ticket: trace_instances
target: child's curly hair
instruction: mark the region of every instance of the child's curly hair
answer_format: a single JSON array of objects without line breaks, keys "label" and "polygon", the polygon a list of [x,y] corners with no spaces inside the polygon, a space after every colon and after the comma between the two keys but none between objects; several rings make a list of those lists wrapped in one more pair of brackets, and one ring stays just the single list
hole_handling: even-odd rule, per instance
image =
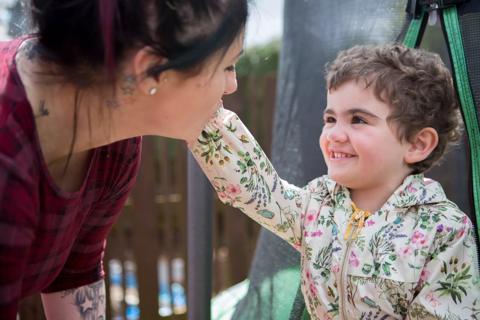
[{"label": "child's curly hair", "polygon": [[334,90],[349,81],[363,82],[366,88],[371,87],[376,98],[390,106],[392,110],[387,120],[394,122],[398,125],[397,136],[401,141],[410,141],[422,128],[431,127],[437,131],[439,138],[438,145],[425,160],[410,165],[414,174],[423,172],[433,166],[442,156],[445,152],[448,143],[457,141],[461,135],[461,123],[456,94],[450,72],[437,54],[418,49],[411,49],[398,44],[375,46],[356,46],[340,52],[334,61],[327,65],[326,81],[328,90]]}]

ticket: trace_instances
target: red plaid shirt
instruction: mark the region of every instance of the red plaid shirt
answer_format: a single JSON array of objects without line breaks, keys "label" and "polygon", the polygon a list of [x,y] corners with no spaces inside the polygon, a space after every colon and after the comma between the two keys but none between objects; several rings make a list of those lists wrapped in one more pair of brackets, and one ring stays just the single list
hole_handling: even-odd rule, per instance
[{"label": "red plaid shirt", "polygon": [[87,177],[79,191],[71,193],[60,190],[50,176],[42,155],[33,114],[15,66],[14,57],[21,40],[0,43],[0,319],[15,319],[19,300],[23,297],[38,292],[53,292],[81,286],[100,280],[103,276],[102,256],[108,232],[115,221],[134,183],[139,165],[141,138],[134,138],[122,141],[93,150]]}]

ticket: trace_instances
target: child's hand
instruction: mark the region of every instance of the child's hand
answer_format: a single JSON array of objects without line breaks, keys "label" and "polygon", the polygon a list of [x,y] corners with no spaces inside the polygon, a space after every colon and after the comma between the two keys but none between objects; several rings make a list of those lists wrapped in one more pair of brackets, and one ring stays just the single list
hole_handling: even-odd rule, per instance
[{"label": "child's hand", "polygon": [[[215,119],[218,115],[220,110],[223,109],[223,100],[219,100],[216,107],[215,107],[214,111],[210,117],[209,117],[207,122],[203,124],[202,129],[209,123]],[[201,130],[200,132],[196,132],[196,134],[190,138],[185,140],[187,144],[187,147],[192,148],[197,141],[197,140],[201,133]]]}]

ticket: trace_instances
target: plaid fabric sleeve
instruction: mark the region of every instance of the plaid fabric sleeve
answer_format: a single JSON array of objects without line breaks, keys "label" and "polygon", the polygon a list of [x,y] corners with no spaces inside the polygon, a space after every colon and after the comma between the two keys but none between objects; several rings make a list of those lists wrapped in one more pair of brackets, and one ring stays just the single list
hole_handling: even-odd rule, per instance
[{"label": "plaid fabric sleeve", "polygon": [[100,280],[104,276],[102,259],[106,243],[106,238],[113,224],[116,220],[135,182],[140,160],[140,138],[136,139],[130,139],[124,149],[120,150],[113,150],[108,157],[108,161],[100,171],[105,171],[116,172],[119,174],[109,175],[104,178],[111,181],[112,188],[109,188],[104,194],[101,201],[95,204],[94,208],[85,221],[70,254],[62,271],[52,284],[43,291],[45,293],[55,292],[83,286]]},{"label": "plaid fabric sleeve", "polygon": [[30,248],[32,244],[37,223],[37,219],[32,191],[33,187],[30,179],[17,169],[18,163],[0,153],[0,314],[0,318],[9,320],[16,319],[16,315],[18,307],[18,302],[21,296],[22,284],[22,279],[26,265]]}]

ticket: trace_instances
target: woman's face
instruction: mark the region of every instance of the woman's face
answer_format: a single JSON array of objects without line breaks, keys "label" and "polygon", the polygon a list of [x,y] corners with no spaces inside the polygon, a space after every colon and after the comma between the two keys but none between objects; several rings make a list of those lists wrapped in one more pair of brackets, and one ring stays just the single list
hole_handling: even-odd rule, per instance
[{"label": "woman's face", "polygon": [[167,71],[160,82],[155,107],[155,130],[153,134],[190,141],[197,138],[204,126],[221,104],[222,97],[235,92],[237,88],[235,65],[243,51],[243,35],[240,35],[232,44],[223,56],[219,55],[210,59],[198,74],[190,77],[176,71]]}]

